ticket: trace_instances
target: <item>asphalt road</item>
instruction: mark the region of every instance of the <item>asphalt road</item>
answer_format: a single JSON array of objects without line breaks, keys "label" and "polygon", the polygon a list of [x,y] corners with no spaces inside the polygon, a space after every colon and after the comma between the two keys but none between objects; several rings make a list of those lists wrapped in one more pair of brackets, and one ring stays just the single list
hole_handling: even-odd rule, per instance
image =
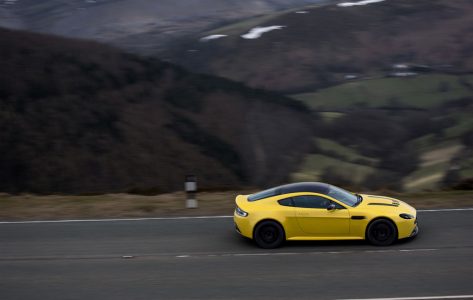
[{"label": "asphalt road", "polygon": [[234,232],[231,218],[147,220],[135,221],[0,224],[0,299],[190,299],[331,299],[473,295],[473,210],[461,211],[419,212],[420,234],[416,239],[387,247],[374,247],[362,242],[292,242],[277,250],[261,250]]}]

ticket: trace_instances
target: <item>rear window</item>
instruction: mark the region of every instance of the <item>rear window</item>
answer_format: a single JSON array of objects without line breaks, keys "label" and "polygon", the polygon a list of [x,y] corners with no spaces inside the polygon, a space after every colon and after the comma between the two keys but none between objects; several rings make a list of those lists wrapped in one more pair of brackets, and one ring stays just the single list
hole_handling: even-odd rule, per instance
[{"label": "rear window", "polygon": [[279,195],[279,189],[275,188],[273,188],[271,189],[266,190],[253,194],[252,193],[249,197],[248,195],[248,201],[255,201],[270,197],[274,196]]},{"label": "rear window", "polygon": [[290,207],[294,206],[293,201],[293,199],[291,198],[288,198],[280,200],[279,199],[278,203],[283,206],[292,206]]}]

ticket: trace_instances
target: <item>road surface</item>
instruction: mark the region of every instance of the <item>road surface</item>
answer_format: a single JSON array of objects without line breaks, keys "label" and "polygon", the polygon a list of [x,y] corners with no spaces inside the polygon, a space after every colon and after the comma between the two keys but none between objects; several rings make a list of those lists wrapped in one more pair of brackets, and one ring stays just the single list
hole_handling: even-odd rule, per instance
[{"label": "road surface", "polygon": [[419,211],[420,233],[416,239],[387,247],[375,247],[362,242],[292,242],[279,249],[273,250],[258,249],[249,241],[238,236],[234,231],[231,217],[79,222],[0,223],[0,299],[87,299],[298,299],[354,299],[404,297],[451,296],[471,299],[473,294],[473,210],[453,211]]}]

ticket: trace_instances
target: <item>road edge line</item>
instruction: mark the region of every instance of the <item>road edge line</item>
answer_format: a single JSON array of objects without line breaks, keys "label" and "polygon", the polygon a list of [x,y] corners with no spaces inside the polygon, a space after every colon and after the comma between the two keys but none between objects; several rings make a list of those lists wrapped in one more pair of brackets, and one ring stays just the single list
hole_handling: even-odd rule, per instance
[{"label": "road edge line", "polygon": [[410,297],[403,297],[383,298],[361,298],[341,299],[337,299],[340,300],[424,300],[445,299],[472,299],[473,295],[450,295],[448,296],[430,296]]}]

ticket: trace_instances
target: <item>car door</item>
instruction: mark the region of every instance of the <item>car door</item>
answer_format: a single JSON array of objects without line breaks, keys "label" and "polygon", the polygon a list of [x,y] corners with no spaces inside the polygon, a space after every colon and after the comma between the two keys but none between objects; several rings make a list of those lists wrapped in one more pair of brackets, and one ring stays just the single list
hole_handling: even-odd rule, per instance
[{"label": "car door", "polygon": [[[334,201],[321,195],[303,195],[294,197],[293,196],[294,205],[296,208],[296,217],[299,225],[306,234],[310,236],[335,236],[345,236],[349,234],[350,219],[348,210]],[[327,208],[331,203],[335,204],[335,209],[328,210]]]}]

